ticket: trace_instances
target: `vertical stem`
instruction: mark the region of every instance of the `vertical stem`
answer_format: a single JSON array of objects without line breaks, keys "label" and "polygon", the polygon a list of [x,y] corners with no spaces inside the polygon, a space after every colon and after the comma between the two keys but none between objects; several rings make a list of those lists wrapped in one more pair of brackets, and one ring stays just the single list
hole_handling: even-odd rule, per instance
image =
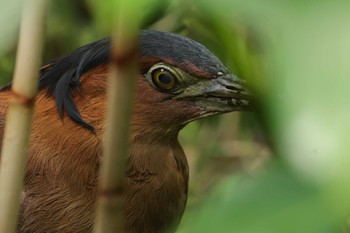
[{"label": "vertical stem", "polygon": [[42,49],[44,30],[44,25],[46,16],[47,0],[27,0],[23,11],[16,64],[12,88],[12,96],[9,101],[9,105],[4,135],[0,172],[0,232],[9,233],[16,232],[16,226],[20,203],[20,197],[23,187],[24,169],[26,161],[26,155],[28,146],[32,120],[34,99],[37,91],[38,79],[38,73],[40,64]]},{"label": "vertical stem", "polygon": [[129,127],[132,109],[135,82],[138,69],[137,63],[138,53],[137,26],[128,20],[121,7],[116,31],[113,38],[112,55],[112,74],[109,81],[108,100],[108,108],[106,122],[106,127],[104,149],[104,155],[100,175],[99,191],[97,198],[97,205],[95,226],[94,233],[101,233],[124,232],[123,222],[122,203],[124,192],[124,185],[125,165],[128,153],[129,137]]}]

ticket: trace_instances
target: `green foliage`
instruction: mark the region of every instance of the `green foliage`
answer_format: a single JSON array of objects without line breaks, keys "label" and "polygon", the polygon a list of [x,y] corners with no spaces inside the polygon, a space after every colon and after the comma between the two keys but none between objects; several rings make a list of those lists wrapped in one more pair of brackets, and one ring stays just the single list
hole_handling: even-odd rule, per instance
[{"label": "green foliage", "polygon": [[10,80],[10,73],[12,72],[14,65],[14,58],[16,39],[18,32],[20,17],[22,2],[21,0],[4,0],[0,2],[0,29],[1,27],[0,39],[0,86]]},{"label": "green foliage", "polygon": [[[98,29],[106,32],[110,31],[115,26],[115,22],[121,17],[127,17],[129,22],[136,21],[137,23],[142,22],[140,26],[144,28],[151,24],[155,22],[159,19],[164,16],[165,12],[169,5],[171,1],[152,0],[138,1],[140,0],[118,1],[110,0],[104,1],[100,1],[89,0],[88,2],[94,18],[95,24],[98,25]],[[121,8],[124,15],[115,15],[119,8]]]},{"label": "green foliage", "polygon": [[180,233],[189,232],[212,232],[229,233],[233,232],[246,233],[278,233],[283,232],[287,233],[304,232],[330,233],[341,232],[341,225],[335,217],[334,213],[328,204],[327,201],[318,188],[306,183],[294,174],[280,164],[270,164],[266,170],[259,173],[257,177],[253,179],[243,175],[232,177],[223,181],[206,201],[201,209],[191,212],[186,217],[192,220],[188,227],[180,231]]}]

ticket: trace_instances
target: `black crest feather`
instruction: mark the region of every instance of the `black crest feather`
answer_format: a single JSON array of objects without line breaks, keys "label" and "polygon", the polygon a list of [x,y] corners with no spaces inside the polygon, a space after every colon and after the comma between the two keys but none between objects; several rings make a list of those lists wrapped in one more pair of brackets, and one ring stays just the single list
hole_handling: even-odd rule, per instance
[{"label": "black crest feather", "polygon": [[82,74],[95,67],[101,64],[107,63],[109,59],[109,53],[111,44],[110,42],[110,38],[106,38],[99,41],[92,43],[86,45],[65,56],[48,63],[43,67],[48,66],[50,67],[41,71],[41,78],[39,84],[39,89],[48,88],[49,94],[55,95],[56,106],[61,119],[62,119],[64,110],[72,120],[92,131],[94,128],[82,119],[82,117],[74,102],[72,92],[74,88],[79,90],[80,84],[80,78]]}]

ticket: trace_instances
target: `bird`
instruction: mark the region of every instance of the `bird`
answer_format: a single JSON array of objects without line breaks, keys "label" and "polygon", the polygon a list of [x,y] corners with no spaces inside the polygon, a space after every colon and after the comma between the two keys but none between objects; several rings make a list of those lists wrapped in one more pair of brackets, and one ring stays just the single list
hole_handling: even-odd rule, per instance
[{"label": "bird", "polygon": [[[251,95],[245,82],[232,73],[218,58],[203,45],[182,35],[154,30],[140,30],[139,37],[138,71],[130,125],[129,148],[125,173],[126,187],[123,203],[124,233],[152,233],[175,232],[184,212],[188,195],[189,169],[185,153],[178,140],[179,131],[192,121],[209,116],[235,111],[248,111],[251,107]],[[66,55],[48,62],[41,67],[38,91],[35,101],[34,119],[29,145],[17,232],[22,233],[52,233],[63,232],[88,233],[93,231],[94,218],[99,172],[101,166],[103,133],[107,127],[104,120],[107,109],[106,101],[111,61],[111,38],[108,37],[81,47]],[[0,89],[0,138],[3,133],[8,101],[11,96],[11,83]]]}]

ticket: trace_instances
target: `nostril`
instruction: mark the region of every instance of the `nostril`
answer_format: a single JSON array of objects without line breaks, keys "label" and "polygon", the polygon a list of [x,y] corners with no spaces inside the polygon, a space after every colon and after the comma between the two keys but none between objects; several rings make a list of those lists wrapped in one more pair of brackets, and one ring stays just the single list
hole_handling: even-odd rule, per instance
[{"label": "nostril", "polygon": [[244,91],[245,90],[242,86],[238,84],[239,85],[227,85],[226,83],[225,87],[230,90],[239,91]]}]

